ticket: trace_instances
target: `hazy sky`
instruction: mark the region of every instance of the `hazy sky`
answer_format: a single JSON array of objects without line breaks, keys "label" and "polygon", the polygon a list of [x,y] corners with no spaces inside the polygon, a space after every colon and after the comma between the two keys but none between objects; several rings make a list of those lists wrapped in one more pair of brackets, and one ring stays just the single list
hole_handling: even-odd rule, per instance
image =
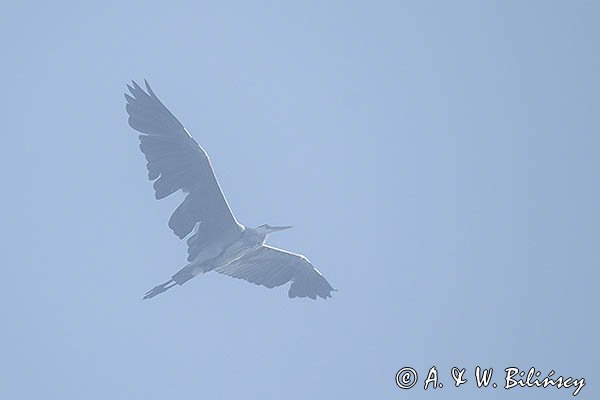
[{"label": "hazy sky", "polygon": [[[451,399],[571,399],[572,389],[474,389],[473,367],[493,367],[500,385],[504,368],[513,366],[587,379],[579,398],[598,398],[598,296],[600,219],[598,94],[600,90],[600,6],[595,2],[403,2],[313,1],[291,2],[14,2],[1,6],[0,23],[3,129],[3,287],[0,293],[0,399],[383,399],[412,398]],[[236,218],[246,225],[294,225],[295,229],[271,235],[270,244],[305,254],[339,291],[329,301],[288,300],[287,287],[270,290],[215,274],[206,275],[144,303],[143,292],[166,280],[186,262],[186,246],[169,231],[166,221],[182,196],[155,201],[135,132],[128,127],[123,95],[127,81],[145,79],[209,154]],[[416,368],[421,379],[415,388],[403,392],[394,382],[395,372],[406,365]],[[422,391],[423,377],[432,365],[438,367],[444,389]],[[467,367],[468,384],[454,389],[449,373],[451,366]]]}]

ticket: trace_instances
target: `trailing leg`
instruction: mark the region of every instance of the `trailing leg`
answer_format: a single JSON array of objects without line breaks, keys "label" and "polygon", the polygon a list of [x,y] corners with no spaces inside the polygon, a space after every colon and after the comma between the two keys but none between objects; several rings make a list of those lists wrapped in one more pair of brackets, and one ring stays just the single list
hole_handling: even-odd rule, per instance
[{"label": "trailing leg", "polygon": [[144,301],[145,299],[149,299],[158,295],[166,291],[171,288],[177,284],[173,279],[170,279],[170,280],[164,283],[154,287],[154,288],[146,292],[144,298],[143,296]]}]

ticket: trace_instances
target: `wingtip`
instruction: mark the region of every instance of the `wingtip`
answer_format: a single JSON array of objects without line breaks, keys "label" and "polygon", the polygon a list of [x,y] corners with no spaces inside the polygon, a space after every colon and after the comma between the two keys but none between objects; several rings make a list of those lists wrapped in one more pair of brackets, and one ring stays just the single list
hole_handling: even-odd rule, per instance
[{"label": "wingtip", "polygon": [[138,83],[134,81],[136,80],[132,80],[132,83],[135,89],[138,90],[139,90],[143,91],[141,87],[137,84]]},{"label": "wingtip", "polygon": [[153,91],[150,85],[146,79],[144,79],[144,82],[146,89],[151,96],[156,97],[156,96]]}]

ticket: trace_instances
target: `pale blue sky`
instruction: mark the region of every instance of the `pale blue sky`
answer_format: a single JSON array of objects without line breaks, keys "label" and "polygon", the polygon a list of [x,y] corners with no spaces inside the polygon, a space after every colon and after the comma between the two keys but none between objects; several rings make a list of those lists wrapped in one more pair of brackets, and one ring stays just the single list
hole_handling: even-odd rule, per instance
[{"label": "pale blue sky", "polygon": [[[474,389],[472,383],[453,389],[447,373],[452,366],[504,368],[515,366],[587,379],[579,398],[598,397],[598,274],[600,131],[598,122],[600,6],[594,1],[554,2],[316,2],[15,2],[1,7],[3,146],[3,273],[0,309],[4,322],[0,334],[0,399],[308,399],[485,398],[570,399],[571,389]],[[270,290],[212,273],[148,302],[141,302],[142,293],[173,275],[186,262],[185,244],[170,233],[166,222],[181,196],[155,202],[135,133],[128,127],[122,94],[129,79],[146,79],[209,154],[230,204],[241,223],[294,225],[295,229],[272,235],[269,243],[307,255],[339,291],[328,301],[289,300],[286,287]],[[445,387],[434,393],[417,388],[403,393],[393,382],[397,369],[413,365],[422,376],[432,364],[440,368]]]}]

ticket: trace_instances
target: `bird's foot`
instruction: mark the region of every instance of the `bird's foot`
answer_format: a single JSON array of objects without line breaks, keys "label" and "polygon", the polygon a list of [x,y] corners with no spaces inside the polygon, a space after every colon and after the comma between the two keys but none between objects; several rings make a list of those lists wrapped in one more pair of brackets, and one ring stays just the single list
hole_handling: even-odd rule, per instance
[{"label": "bird's foot", "polygon": [[145,301],[145,299],[149,299],[158,295],[166,291],[172,287],[176,285],[176,283],[171,280],[169,281],[164,283],[160,285],[155,286],[154,288],[146,292],[143,298]]}]

